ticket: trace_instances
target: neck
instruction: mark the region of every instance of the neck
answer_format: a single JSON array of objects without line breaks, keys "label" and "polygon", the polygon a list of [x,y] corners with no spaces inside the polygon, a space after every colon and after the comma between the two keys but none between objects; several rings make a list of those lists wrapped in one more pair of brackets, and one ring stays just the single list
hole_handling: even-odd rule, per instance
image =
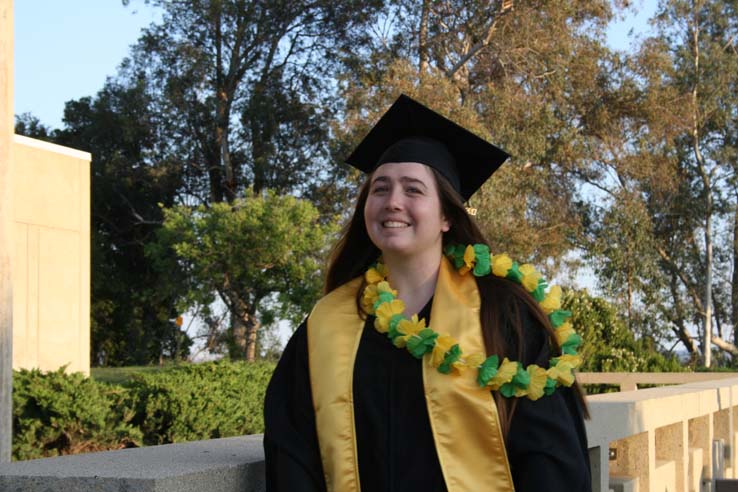
[{"label": "neck", "polygon": [[441,251],[435,252],[431,254],[411,257],[394,257],[390,255],[383,255],[384,262],[389,270],[389,281],[392,287],[398,291],[398,296],[406,305],[405,315],[410,316],[418,312],[422,309],[434,294],[441,258]]}]

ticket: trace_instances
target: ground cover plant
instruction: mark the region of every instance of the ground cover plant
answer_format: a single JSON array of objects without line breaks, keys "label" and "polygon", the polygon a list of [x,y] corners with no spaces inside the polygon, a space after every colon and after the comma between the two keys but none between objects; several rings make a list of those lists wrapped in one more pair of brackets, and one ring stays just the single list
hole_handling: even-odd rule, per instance
[{"label": "ground cover plant", "polygon": [[92,451],[97,451],[259,433],[263,432],[263,396],[275,364],[267,362],[254,363],[219,361],[200,364],[186,364],[167,366],[163,368],[128,368],[115,371],[93,371],[93,378],[78,373],[66,374],[64,368],[46,373],[36,370],[14,371],[13,414],[13,460],[22,460]]}]

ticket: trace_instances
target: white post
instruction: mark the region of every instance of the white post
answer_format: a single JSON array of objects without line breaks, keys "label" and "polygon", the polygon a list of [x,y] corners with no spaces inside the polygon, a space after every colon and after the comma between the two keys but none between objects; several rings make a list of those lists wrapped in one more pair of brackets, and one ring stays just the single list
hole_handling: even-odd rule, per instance
[{"label": "white post", "polygon": [[13,100],[13,0],[0,0],[0,463],[10,462],[12,445],[12,292],[10,264],[11,250],[13,246],[12,237],[12,150],[14,127]]}]

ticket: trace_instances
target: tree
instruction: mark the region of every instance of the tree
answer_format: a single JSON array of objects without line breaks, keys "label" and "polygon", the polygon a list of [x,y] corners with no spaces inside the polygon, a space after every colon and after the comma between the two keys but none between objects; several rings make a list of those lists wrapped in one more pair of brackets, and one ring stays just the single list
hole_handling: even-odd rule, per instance
[{"label": "tree", "polygon": [[336,132],[348,147],[357,142],[379,115],[401,92],[405,92],[509,151],[513,156],[470,201],[471,206],[478,209],[477,219],[496,251],[507,251],[521,258],[545,265],[551,274],[572,247],[579,224],[573,178],[567,171],[576,158],[578,135],[576,97],[589,80],[591,72],[606,51],[601,41],[603,29],[611,15],[610,2],[509,2],[443,2],[426,0],[397,2],[389,6],[374,28],[373,43],[344,57],[346,69],[340,78],[342,93],[346,101],[342,131]]},{"label": "tree", "polygon": [[187,274],[186,293],[178,299],[181,309],[199,308],[208,316],[216,299],[224,304],[232,320],[225,338],[231,357],[253,361],[256,357],[257,332],[280,318],[297,323],[303,318],[319,296],[322,280],[320,270],[330,235],[336,231],[334,223],[320,224],[317,209],[307,201],[269,191],[258,194],[251,192],[229,204],[224,202],[198,207],[176,206],[164,209],[164,223],[158,234],[158,241],[147,246],[147,254],[154,259],[162,273],[175,267],[174,262]]},{"label": "tree", "polygon": [[601,298],[592,296],[586,290],[566,290],[562,302],[562,307],[572,312],[571,322],[574,329],[584,340],[579,352],[584,361],[580,370],[590,372],[658,372],[663,371],[674,372],[682,370],[679,361],[671,355],[666,356],[659,352],[648,337],[635,338],[633,333],[622,320],[618,311],[612,304]]},{"label": "tree", "polygon": [[[647,310],[654,312],[673,335],[697,358],[699,348],[693,332],[700,333],[702,363],[710,367],[713,344],[737,356],[738,349],[723,338],[729,314],[730,277],[724,273],[735,267],[732,243],[726,241],[735,204],[730,202],[729,186],[735,175],[736,90],[738,63],[736,48],[736,2],[711,2],[673,0],[662,3],[655,21],[657,34],[643,42],[639,51],[631,60],[612,64],[622,76],[617,83],[607,81],[614,70],[596,72],[603,81],[590,96],[593,109],[584,120],[595,165],[581,167],[580,178],[600,191],[600,203],[591,205],[592,224],[618,216],[619,232],[614,231],[610,237],[623,233],[631,239],[591,250],[593,260],[599,258],[599,274],[615,285],[625,272],[630,298],[639,297]],[[603,267],[608,264],[624,266],[625,271]],[[591,240],[602,230],[593,226]]]},{"label": "tree", "polygon": [[182,179],[180,169],[161,156],[160,145],[156,137],[159,131],[149,110],[151,101],[146,85],[142,82],[127,86],[110,79],[94,98],[88,97],[66,103],[64,122],[65,129],[53,131],[53,140],[57,143],[91,152],[92,263],[91,296],[92,363],[102,365],[150,364],[165,358],[181,358],[187,355],[191,341],[187,335],[174,321],[179,314],[174,303],[180,284],[178,271],[158,272],[144,253],[144,246],[152,240],[163,219],[158,203],[170,206],[182,199],[179,190]]},{"label": "tree", "polygon": [[[257,193],[267,188],[277,191],[307,194],[325,177],[328,160],[329,123],[331,116],[331,70],[335,65],[333,52],[360,43],[364,24],[381,3],[377,1],[333,2],[329,1],[255,2],[243,0],[219,0],[210,2],[158,0],[151,2],[163,9],[163,22],[145,30],[122,72],[131,80],[142,78],[148,81],[155,114],[162,123],[161,144],[168,147],[167,157],[182,167],[184,191],[196,203],[232,202],[246,187]],[[313,199],[320,203],[322,197],[314,194]]]}]

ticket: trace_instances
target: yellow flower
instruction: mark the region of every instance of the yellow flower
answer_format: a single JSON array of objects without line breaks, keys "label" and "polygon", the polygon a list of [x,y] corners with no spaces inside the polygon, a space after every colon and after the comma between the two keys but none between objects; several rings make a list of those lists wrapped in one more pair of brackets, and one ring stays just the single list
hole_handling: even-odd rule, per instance
[{"label": "yellow flower", "polygon": [[518,367],[517,362],[513,362],[507,359],[509,358],[504,358],[502,363],[498,369],[497,374],[488,382],[488,386],[493,390],[497,390],[504,384],[510,382],[517,372]]},{"label": "yellow flower", "polygon": [[499,277],[505,277],[509,269],[512,268],[513,262],[511,258],[505,253],[497,255],[492,255],[491,258],[492,266],[492,270],[493,274]]},{"label": "yellow flower", "polygon": [[375,284],[380,282],[386,279],[388,272],[386,266],[379,262],[376,267],[369,268],[365,274],[366,281],[370,284]]},{"label": "yellow flower", "polygon": [[547,315],[556,310],[560,309],[561,305],[561,299],[562,291],[560,286],[556,285],[551,286],[544,299],[540,304],[541,307]]},{"label": "yellow flower", "polygon": [[408,335],[415,335],[422,330],[426,328],[425,319],[423,318],[419,320],[417,314],[414,314],[411,319],[404,319],[399,322],[398,327],[399,331]]},{"label": "yellow flower", "polygon": [[435,367],[440,366],[444,359],[446,353],[450,350],[452,346],[458,343],[455,339],[450,336],[446,334],[444,335],[440,335],[436,340],[436,342],[432,352],[431,360],[431,364]]},{"label": "yellow flower", "polygon": [[570,322],[567,321],[554,330],[559,347],[561,347],[571,334],[574,334],[575,332]]},{"label": "yellow flower", "polygon": [[574,381],[573,367],[571,363],[564,361],[560,360],[555,367],[551,367],[547,370],[547,374],[550,378],[555,380],[561,384],[568,387],[572,385]]},{"label": "yellow flower", "polygon": [[404,312],[405,308],[404,302],[399,299],[395,299],[390,302],[385,302],[380,305],[376,311],[375,329],[382,333],[387,333],[389,330],[389,324],[393,316]]},{"label": "yellow flower", "polygon": [[398,294],[396,290],[392,289],[390,285],[387,281],[382,281],[377,284],[377,292],[379,293],[386,292],[391,293],[396,298]]},{"label": "yellow flower", "polygon": [[467,245],[464,254],[464,261],[465,265],[460,268],[459,273],[464,276],[467,273],[473,268],[476,258],[474,249],[472,245]]},{"label": "yellow flower", "polygon": [[419,320],[417,314],[414,314],[411,319],[403,319],[398,324],[398,330],[406,335],[402,336],[399,336],[394,339],[394,345],[400,348],[405,348],[407,341],[410,337],[418,334],[422,330],[426,328],[425,319],[423,318]]},{"label": "yellow flower", "polygon": [[544,395],[544,390],[547,379],[547,371],[544,369],[534,364],[530,364],[526,369],[531,378],[527,390],[518,388],[516,388],[516,396],[524,396],[527,394],[528,398],[534,401],[538,399]]},{"label": "yellow flower", "polygon": [[582,364],[583,360],[581,356],[577,354],[577,355],[564,354],[558,357],[560,363],[566,363],[570,365],[574,369],[578,368]]},{"label": "yellow flower", "polygon": [[361,306],[365,313],[373,314],[374,310],[374,304],[378,298],[378,289],[376,284],[367,285],[363,293],[361,301]]},{"label": "yellow flower", "polygon": [[543,276],[535,270],[534,266],[530,264],[523,264],[518,268],[522,275],[522,283],[525,289],[530,292],[534,291],[537,288],[539,279]]},{"label": "yellow flower", "polygon": [[476,368],[479,366],[485,361],[486,357],[483,353],[474,353],[469,355],[464,358],[464,366],[471,368]]}]

